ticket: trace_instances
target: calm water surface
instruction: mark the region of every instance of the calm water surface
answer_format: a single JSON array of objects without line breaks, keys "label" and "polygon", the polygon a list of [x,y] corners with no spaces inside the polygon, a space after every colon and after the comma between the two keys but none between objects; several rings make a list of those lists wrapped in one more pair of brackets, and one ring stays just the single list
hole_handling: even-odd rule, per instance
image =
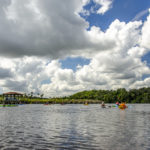
[{"label": "calm water surface", "polygon": [[65,150],[69,149],[74,150],[86,149],[91,150],[150,150],[150,105],[133,105],[129,108],[125,110],[120,110],[117,108],[112,108],[104,109],[98,105],[90,105],[86,106],[82,105],[52,105],[48,106],[40,105],[21,105],[17,107],[4,108],[0,107],[0,149],[5,150],[28,150],[32,149],[39,150],[54,150],[52,149],[61,150]]}]

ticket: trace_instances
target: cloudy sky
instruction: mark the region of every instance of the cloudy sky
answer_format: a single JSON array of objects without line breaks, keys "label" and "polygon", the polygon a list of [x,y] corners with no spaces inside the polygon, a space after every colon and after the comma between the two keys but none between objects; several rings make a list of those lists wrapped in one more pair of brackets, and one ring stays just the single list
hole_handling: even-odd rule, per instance
[{"label": "cloudy sky", "polygon": [[31,0],[0,0],[0,93],[11,91],[18,91],[27,93],[34,92],[34,94],[43,93],[45,97],[51,97],[69,95],[79,91],[95,89],[111,89],[124,88],[128,89],[146,87],[150,85],[150,1],[146,0]]}]

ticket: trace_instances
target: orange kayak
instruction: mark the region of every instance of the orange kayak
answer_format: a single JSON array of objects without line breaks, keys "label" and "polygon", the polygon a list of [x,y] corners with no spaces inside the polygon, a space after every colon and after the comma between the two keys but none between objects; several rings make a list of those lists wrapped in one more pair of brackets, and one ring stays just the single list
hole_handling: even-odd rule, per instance
[{"label": "orange kayak", "polygon": [[126,109],[128,107],[124,104],[126,103],[121,103],[118,107],[121,109]]}]

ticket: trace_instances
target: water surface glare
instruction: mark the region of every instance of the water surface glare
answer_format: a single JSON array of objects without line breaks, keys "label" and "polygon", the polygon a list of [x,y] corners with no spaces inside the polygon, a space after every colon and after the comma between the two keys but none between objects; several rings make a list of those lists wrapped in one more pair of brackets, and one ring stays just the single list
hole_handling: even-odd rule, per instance
[{"label": "water surface glare", "polygon": [[125,110],[120,110],[117,108],[101,108],[99,104],[87,105],[58,105],[60,104],[47,106],[36,104],[38,105],[21,105],[17,107],[12,107],[0,108],[0,149],[3,150],[53,150],[65,150],[69,149],[74,150],[81,150],[85,149],[90,150],[150,150],[150,104],[141,104],[133,105],[129,108]]}]

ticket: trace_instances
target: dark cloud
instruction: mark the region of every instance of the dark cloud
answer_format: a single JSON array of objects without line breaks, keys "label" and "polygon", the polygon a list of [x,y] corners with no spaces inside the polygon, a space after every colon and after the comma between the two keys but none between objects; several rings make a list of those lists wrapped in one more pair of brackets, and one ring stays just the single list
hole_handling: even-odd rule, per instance
[{"label": "dark cloud", "polygon": [[1,56],[10,57],[21,57],[26,55],[29,56],[48,56],[52,58],[57,58],[74,54],[75,55],[80,55],[81,51],[89,52],[89,48],[94,51],[107,49],[113,47],[114,43],[112,42],[114,41],[106,40],[106,45],[105,42],[95,43],[91,42],[89,36],[87,32],[88,24],[85,20],[78,15],[77,11],[82,6],[82,2],[79,0],[64,0],[63,3],[59,0],[51,1],[53,0],[43,0],[45,1],[37,0],[30,1],[28,0],[10,0],[5,3],[1,0],[2,5],[0,7],[0,50]]},{"label": "dark cloud", "polygon": [[3,87],[9,87],[9,90],[18,91],[27,91],[27,86],[26,81],[22,80],[24,81],[9,80],[6,80],[4,84],[3,83]]},{"label": "dark cloud", "polygon": [[13,77],[13,72],[12,74],[11,70],[3,68],[0,68],[0,79],[4,79]]}]

